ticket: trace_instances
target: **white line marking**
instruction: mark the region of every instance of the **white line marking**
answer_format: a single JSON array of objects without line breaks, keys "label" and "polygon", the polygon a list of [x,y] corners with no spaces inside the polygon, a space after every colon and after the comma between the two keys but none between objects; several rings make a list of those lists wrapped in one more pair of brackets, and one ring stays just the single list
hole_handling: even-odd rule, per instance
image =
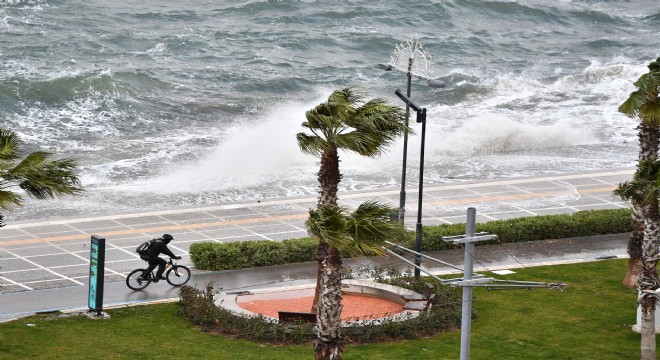
[{"label": "white line marking", "polygon": [[[168,210],[129,214],[124,214],[84,218],[64,219],[34,223],[10,224],[5,227],[7,229],[16,229],[39,226],[109,220],[136,218],[142,217],[213,211],[246,208],[252,208],[277,205],[303,203],[312,201],[316,202],[316,198],[306,197],[307,198],[284,199],[280,199],[269,201],[231,204],[205,207]],[[508,179],[485,182],[460,183],[451,185],[444,184],[432,185],[426,185],[424,191],[431,192],[441,190],[466,189],[477,187],[483,187],[507,185],[530,183],[544,181],[555,181],[571,179],[594,178],[605,176],[610,176],[629,175],[633,174],[634,169],[622,169],[624,170],[610,171],[598,173],[574,174],[542,177],[544,176],[519,179]],[[348,199],[367,197],[373,197],[400,194],[400,189],[395,190],[373,191],[363,191],[356,193],[341,194],[341,198]],[[406,190],[413,192],[419,189],[410,188]],[[173,223],[168,220],[167,223]]]},{"label": "white line marking", "polygon": [[7,252],[17,257],[18,257],[22,260],[27,262],[43,270],[44,270],[64,279],[71,281],[80,285],[84,285],[84,284],[78,281],[63,275],[55,272],[32,261],[26,258],[20,256],[6,249],[4,250],[7,251]]},{"label": "white line marking", "polygon": [[34,289],[29,287],[25,285],[12,280],[4,277],[2,276],[0,276],[0,280],[7,281],[13,284],[24,288],[27,290],[34,290]]}]

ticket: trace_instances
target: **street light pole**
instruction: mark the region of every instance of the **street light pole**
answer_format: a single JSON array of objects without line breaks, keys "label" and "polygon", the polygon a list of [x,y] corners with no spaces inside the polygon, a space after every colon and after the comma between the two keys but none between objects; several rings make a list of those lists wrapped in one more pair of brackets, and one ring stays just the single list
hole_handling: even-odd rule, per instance
[{"label": "street light pole", "polygon": [[421,108],[414,103],[409,97],[403,95],[400,90],[396,90],[395,94],[406,103],[407,108],[412,108],[417,114],[417,118],[416,122],[422,124],[420,158],[419,182],[418,199],[416,231],[415,252],[415,265],[414,274],[415,280],[419,280],[420,277],[421,255],[423,236],[422,215],[423,193],[424,156],[426,125],[426,108]]},{"label": "street light pole", "polygon": [[425,132],[426,134],[426,108],[423,108],[422,116],[418,113],[417,121],[422,123],[419,172],[419,185],[417,217],[415,250],[417,253],[415,256],[415,263],[417,266],[414,271],[415,280],[418,280],[420,276],[421,256],[419,255],[423,249],[421,247],[423,238],[422,217],[423,180],[424,166]]},{"label": "street light pole", "polygon": [[[407,154],[408,134],[409,118],[410,112],[410,108],[408,104],[406,104],[405,119],[405,123],[406,129],[404,132],[403,149],[402,172],[402,177],[400,193],[400,200],[399,207],[398,220],[403,224],[405,217],[406,192],[405,188],[407,168]],[[411,57],[409,59],[407,75],[407,90],[406,95],[409,99],[411,95],[412,72],[411,72],[414,59],[415,58]]]},{"label": "street light pole", "polygon": [[[430,78],[429,66],[431,62],[431,56],[424,48],[423,43],[416,38],[412,38],[403,43],[397,45],[389,63],[387,64],[378,64],[377,67],[383,70],[388,71],[394,70],[400,72],[405,73],[407,77],[407,87],[406,96],[410,99],[411,93],[412,76],[427,80],[430,87],[435,88],[444,88],[445,84],[443,81]],[[398,219],[402,224],[405,219],[406,189],[407,155],[408,131],[404,131],[402,170],[402,175]],[[409,123],[410,107],[406,105],[405,120],[406,128]],[[407,69],[404,68],[407,61]]]}]

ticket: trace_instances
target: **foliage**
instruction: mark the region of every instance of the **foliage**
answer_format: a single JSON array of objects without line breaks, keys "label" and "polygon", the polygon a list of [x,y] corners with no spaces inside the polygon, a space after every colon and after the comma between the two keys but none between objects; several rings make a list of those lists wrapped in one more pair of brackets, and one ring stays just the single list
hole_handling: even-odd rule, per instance
[{"label": "foliage", "polygon": [[405,236],[405,230],[400,223],[391,221],[392,208],[384,204],[374,201],[367,201],[359,206],[355,211],[349,212],[347,208],[331,205],[325,205],[316,210],[310,210],[306,226],[309,234],[315,238],[321,239],[333,247],[340,249],[346,253],[352,255],[370,254],[375,255],[384,254],[382,247],[385,241],[396,241]]},{"label": "foliage", "polygon": [[[573,237],[580,237],[616,233],[622,233],[631,231],[631,209],[608,209],[606,210],[595,210],[581,211],[570,215],[564,214],[528,217],[493,221],[476,225],[476,232],[486,232],[497,235],[500,243],[509,243]],[[441,250],[451,248],[455,246],[442,240],[443,236],[461,235],[465,233],[465,224],[452,224],[450,225],[441,225],[424,228],[424,238],[423,249],[427,251]]]},{"label": "foliage", "polygon": [[650,201],[660,198],[660,171],[660,161],[655,157],[639,161],[637,170],[632,181],[628,181],[620,184],[618,188],[613,191],[613,194],[620,197],[625,200],[632,200],[640,204],[648,203]]},{"label": "foliage", "polygon": [[208,283],[205,290],[199,290],[190,286],[183,286],[179,291],[182,307],[181,305],[180,314],[196,325],[201,326],[203,331],[207,330],[214,325],[218,324],[219,314],[220,308],[215,305],[213,299],[213,287],[211,283]]},{"label": "foliage", "polygon": [[644,74],[633,84],[637,89],[631,93],[628,99],[621,104],[618,111],[630,117],[636,118],[643,122],[656,127],[660,125],[660,58],[648,64],[649,72]]},{"label": "foliage", "polygon": [[52,198],[56,195],[76,195],[83,191],[80,182],[75,172],[76,162],[72,159],[63,159],[51,160],[52,153],[44,151],[31,152],[21,160],[20,142],[15,132],[9,130],[0,129],[0,209],[8,210],[22,205],[23,197],[18,193],[14,192],[12,188],[16,187],[24,191],[28,196],[38,199]]},{"label": "foliage", "polygon": [[[472,326],[471,359],[596,359],[611,360],[639,358],[640,335],[630,330],[635,321],[636,292],[621,286],[621,274],[627,268],[627,261],[622,259],[576,264],[518,269],[515,274],[496,277],[513,280],[554,281],[560,279],[570,285],[564,292],[544,290],[494,291],[474,289],[474,307],[479,313]],[[200,331],[178,313],[183,306],[180,302],[103,309],[111,316],[103,319],[91,319],[83,315],[53,314],[32,316],[0,324],[0,359],[21,360],[25,359],[72,360],[95,359],[172,359],[187,358],[204,359],[281,360],[310,358],[309,345],[272,345],[247,341]],[[460,331],[455,330],[410,340],[361,344],[348,343],[345,358],[354,360],[449,359],[459,359]]]},{"label": "foliage", "polygon": [[215,271],[233,269],[238,269],[281,264],[311,261],[316,260],[315,250],[319,242],[310,238],[302,238],[304,239],[287,240],[280,242],[266,241],[252,241],[225,243],[202,242],[192,244],[190,248],[191,259],[196,268]]},{"label": "foliage", "polygon": [[[606,210],[596,210],[580,211],[570,215],[565,214],[528,217],[494,221],[476,225],[476,232],[483,231],[498,235],[501,243],[588,236],[615,233],[631,232],[631,209],[608,209]],[[310,238],[284,240],[283,242],[261,241],[226,243],[205,242],[192,244],[190,248],[191,258],[196,268],[213,271],[312,261],[316,260],[316,250],[318,242]],[[465,233],[465,224],[446,224],[448,225],[424,226],[423,251],[433,251],[454,248],[452,244],[442,241],[443,236],[461,235]],[[396,242],[413,249],[414,234],[411,232]],[[351,257],[350,253],[342,252],[342,256]]]},{"label": "foliage", "polygon": [[334,91],[329,97],[327,101],[306,112],[306,121],[300,125],[310,132],[297,134],[298,145],[304,153],[321,157],[324,152],[340,149],[354,152],[364,156],[378,156],[399,136],[406,131],[412,131],[402,121],[401,111],[398,107],[389,105],[385,99],[377,98],[364,102],[364,94],[351,87]]},{"label": "foliage", "polygon": [[[315,326],[311,324],[282,324],[276,323],[262,316],[248,317],[237,315],[226,309],[216,306],[213,297],[213,284],[207,284],[206,289],[201,290],[185,285],[180,291],[181,315],[205,332],[219,333],[237,338],[242,338],[260,342],[299,344],[307,343],[316,338]],[[383,341],[411,339],[434,334],[443,331],[456,328],[460,323],[461,314],[459,289],[442,285],[431,279],[426,279],[425,282],[434,282],[436,295],[430,311],[422,314],[418,317],[400,321],[386,320],[381,322],[365,321],[362,326],[345,327],[341,330],[345,338],[354,343],[367,343]],[[389,274],[395,277],[388,279],[388,283],[422,292],[423,282],[415,282],[413,277],[388,270]]]}]

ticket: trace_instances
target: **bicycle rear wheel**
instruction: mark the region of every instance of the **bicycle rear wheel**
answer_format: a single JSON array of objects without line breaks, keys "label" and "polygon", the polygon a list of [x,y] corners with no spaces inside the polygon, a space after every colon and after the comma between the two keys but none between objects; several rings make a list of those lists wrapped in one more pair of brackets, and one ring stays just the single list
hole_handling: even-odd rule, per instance
[{"label": "bicycle rear wheel", "polygon": [[130,289],[135,290],[141,290],[147,287],[151,283],[151,279],[148,275],[146,269],[136,269],[131,272],[126,278],[126,284]]},{"label": "bicycle rear wheel", "polygon": [[168,270],[166,274],[167,282],[171,285],[176,287],[181,286],[187,283],[191,277],[191,271],[186,267],[182,265],[174,265]]}]

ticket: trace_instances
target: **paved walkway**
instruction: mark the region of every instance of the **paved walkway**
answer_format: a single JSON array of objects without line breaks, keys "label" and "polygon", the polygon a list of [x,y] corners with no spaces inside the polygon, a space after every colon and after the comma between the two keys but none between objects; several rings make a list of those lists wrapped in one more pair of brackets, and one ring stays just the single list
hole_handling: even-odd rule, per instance
[{"label": "paved walkway", "polygon": [[[192,243],[204,241],[227,242],[253,240],[274,240],[305,237],[304,222],[309,208],[316,207],[316,198],[298,197],[251,203],[240,203],[198,208],[86,218],[78,218],[10,224],[0,230],[0,317],[18,313],[70,308],[86,304],[90,236],[94,234],[106,237],[106,304],[133,302],[176,296],[176,290],[162,284],[152,285],[145,292],[131,293],[123,283],[126,273],[144,264],[133,250],[142,241],[167,233],[173,234],[175,239],[171,246],[174,252],[184,256],[183,263],[189,265],[188,250]],[[632,177],[633,169],[511,179],[479,181],[424,186],[423,225],[465,222],[466,207],[477,207],[477,221],[572,212],[589,209],[622,208],[630,205],[612,197],[611,192],[619,183]],[[275,282],[309,280],[309,269],[284,267],[268,270],[273,275],[262,280],[254,276],[264,269],[224,272],[220,279],[224,289],[237,289]],[[350,208],[367,200],[376,200],[398,205],[399,189],[372,191],[356,191],[340,193],[340,203]],[[620,235],[613,245],[606,249],[582,249],[591,252],[588,257],[602,252],[621,256],[625,254],[625,237]],[[219,275],[196,271],[192,280],[200,284]],[[406,208],[406,225],[414,229],[417,208]],[[417,189],[407,189],[408,205],[417,206]],[[536,260],[524,255],[525,248],[521,248],[522,254],[506,254],[509,260],[519,257],[527,262]],[[63,302],[45,299],[56,298],[56,292]],[[521,265],[523,261],[517,260],[511,266]]]}]

